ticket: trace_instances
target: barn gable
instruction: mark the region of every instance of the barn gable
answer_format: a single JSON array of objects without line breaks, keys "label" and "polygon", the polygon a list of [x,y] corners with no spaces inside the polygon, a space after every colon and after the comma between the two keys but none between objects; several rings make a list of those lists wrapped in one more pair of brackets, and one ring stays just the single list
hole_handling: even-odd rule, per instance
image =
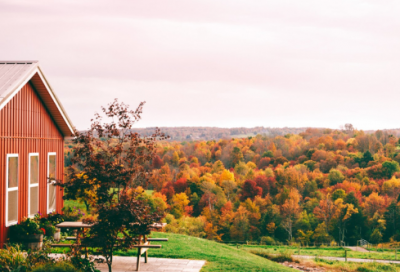
[{"label": "barn gable", "polygon": [[50,86],[37,62],[38,61],[0,61],[0,110],[5,107],[10,100],[29,82],[30,82],[45,106],[49,112],[60,131],[66,137],[73,135],[73,126],[65,111],[56,95]]}]

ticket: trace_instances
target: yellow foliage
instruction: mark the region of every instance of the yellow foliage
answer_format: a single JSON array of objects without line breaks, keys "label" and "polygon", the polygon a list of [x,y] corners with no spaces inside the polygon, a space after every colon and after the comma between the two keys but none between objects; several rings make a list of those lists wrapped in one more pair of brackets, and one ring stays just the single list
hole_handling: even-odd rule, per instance
[{"label": "yellow foliage", "polygon": [[221,174],[220,179],[221,184],[224,181],[234,181],[234,174],[228,170],[225,169]]},{"label": "yellow foliage", "polygon": [[382,188],[383,192],[387,194],[392,197],[397,198],[400,190],[400,179],[396,179],[393,175],[392,179],[388,180],[383,183]]},{"label": "yellow foliage", "polygon": [[247,167],[251,169],[255,169],[257,167],[255,163],[251,161],[250,160],[247,164],[246,163]]}]

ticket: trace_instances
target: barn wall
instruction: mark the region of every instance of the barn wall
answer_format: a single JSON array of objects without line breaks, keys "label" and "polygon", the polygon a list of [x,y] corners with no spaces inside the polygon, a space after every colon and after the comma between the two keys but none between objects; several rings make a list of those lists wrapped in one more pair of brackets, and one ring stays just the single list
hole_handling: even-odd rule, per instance
[{"label": "barn wall", "polygon": [[[63,137],[31,84],[27,83],[0,112],[0,245],[6,241],[7,230],[5,224],[6,168],[6,155],[12,153],[19,153],[19,189],[18,212],[19,222],[28,215],[28,153],[39,153],[39,209],[42,214],[47,214],[47,156],[48,152],[57,152],[57,167],[56,174],[58,180],[63,180],[63,168],[64,164],[63,143],[64,145]],[[62,191],[58,188],[56,198],[56,211],[60,213],[63,206]]]}]

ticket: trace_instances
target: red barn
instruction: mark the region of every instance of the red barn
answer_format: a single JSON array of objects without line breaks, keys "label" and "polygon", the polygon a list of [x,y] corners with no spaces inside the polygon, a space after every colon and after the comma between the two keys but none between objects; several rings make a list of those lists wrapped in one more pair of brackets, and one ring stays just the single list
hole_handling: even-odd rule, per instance
[{"label": "red barn", "polygon": [[39,212],[45,215],[54,211],[61,212],[63,205],[62,196],[63,192],[52,184],[52,180],[62,180],[64,164],[64,137],[73,135],[73,127],[66,113],[39,66],[37,61],[0,61],[0,246],[6,241],[8,227],[17,223],[26,217],[33,216]]}]

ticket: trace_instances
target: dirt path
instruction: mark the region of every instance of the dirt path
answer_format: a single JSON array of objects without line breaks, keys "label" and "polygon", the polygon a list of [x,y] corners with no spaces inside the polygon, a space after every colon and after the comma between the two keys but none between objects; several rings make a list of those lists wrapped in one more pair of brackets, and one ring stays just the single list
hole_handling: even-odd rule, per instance
[{"label": "dirt path", "polygon": [[371,252],[366,249],[362,247],[354,246],[347,246],[349,247],[344,247],[350,249],[353,251],[364,252]]},{"label": "dirt path", "polygon": [[[387,263],[389,263],[400,264],[400,261],[388,260],[381,260],[369,259],[351,258],[347,258],[347,261],[350,262],[359,262],[363,263],[368,262]],[[323,259],[330,260],[345,261],[345,258],[343,257],[329,257],[321,256],[318,258]],[[295,258],[308,259],[314,259],[315,257],[316,256],[302,255],[293,255],[291,256]]]}]

